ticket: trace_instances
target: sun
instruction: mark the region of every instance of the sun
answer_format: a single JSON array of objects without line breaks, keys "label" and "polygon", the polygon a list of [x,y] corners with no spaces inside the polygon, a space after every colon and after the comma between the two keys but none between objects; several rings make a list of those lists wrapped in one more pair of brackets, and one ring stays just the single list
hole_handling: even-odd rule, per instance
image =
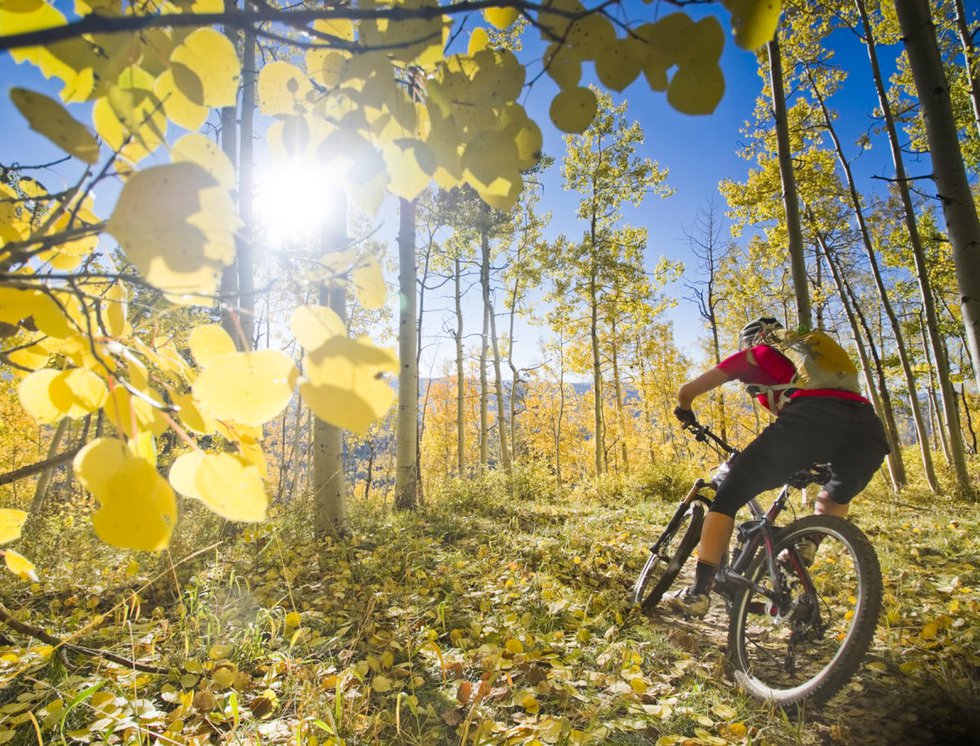
[{"label": "sun", "polygon": [[339,178],[337,172],[324,167],[315,160],[291,159],[272,163],[269,169],[261,174],[257,184],[255,212],[258,225],[271,246],[281,248],[297,248],[316,243],[328,220],[337,213],[336,202],[341,199]]}]

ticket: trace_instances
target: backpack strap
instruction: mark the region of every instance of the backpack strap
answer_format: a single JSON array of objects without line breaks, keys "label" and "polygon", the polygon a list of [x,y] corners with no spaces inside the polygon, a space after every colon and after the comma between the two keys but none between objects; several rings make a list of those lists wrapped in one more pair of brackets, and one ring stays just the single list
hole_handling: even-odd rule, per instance
[{"label": "backpack strap", "polygon": [[789,394],[798,389],[800,387],[792,382],[784,384],[763,385],[761,384],[751,384],[746,386],[746,391],[753,397],[763,394],[766,396],[770,412],[776,414],[789,400]]}]

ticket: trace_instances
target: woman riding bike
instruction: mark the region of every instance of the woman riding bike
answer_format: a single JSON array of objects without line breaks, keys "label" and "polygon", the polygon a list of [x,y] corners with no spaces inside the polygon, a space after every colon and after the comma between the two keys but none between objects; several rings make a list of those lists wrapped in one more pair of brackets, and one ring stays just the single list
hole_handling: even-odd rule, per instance
[{"label": "woman riding bike", "polygon": [[[713,581],[731,538],[736,511],[758,494],[786,483],[792,475],[816,462],[829,463],[832,475],[816,498],[815,513],[845,517],[850,500],[865,488],[889,451],[884,430],[868,401],[859,393],[856,372],[850,360],[839,360],[840,347],[820,331],[802,335],[789,335],[775,318],[762,317],[746,325],[740,333],[740,350],[680,388],[675,416],[684,424],[697,423],[691,406],[695,398],[731,380],[742,381],[776,417],[731,465],[731,470],[721,484],[702,526],[694,584],[663,599],[673,612],[700,617],[708,612]],[[802,557],[816,548],[797,547]],[[822,374],[821,367],[836,370]]]}]

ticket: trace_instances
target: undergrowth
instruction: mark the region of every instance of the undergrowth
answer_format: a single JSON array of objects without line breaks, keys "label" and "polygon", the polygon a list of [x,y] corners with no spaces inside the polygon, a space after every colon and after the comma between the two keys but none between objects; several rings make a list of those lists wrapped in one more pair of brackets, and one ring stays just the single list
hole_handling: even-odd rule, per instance
[{"label": "undergrowth", "polygon": [[17,618],[69,641],[166,669],[168,674],[145,673],[74,651],[62,657],[48,645],[11,631],[0,644],[0,744],[96,742],[368,744],[931,743],[969,739],[978,726],[980,609],[977,505],[910,489],[897,496],[874,484],[857,503],[851,517],[870,535],[882,562],[887,596],[874,647],[857,677],[832,703],[794,718],[745,698],[723,672],[723,631],[704,624],[645,618],[629,605],[629,591],[647,548],[692,475],[673,465],[632,478],[609,477],[590,487],[559,491],[554,481],[535,489],[535,475],[491,476],[428,486],[425,505],[413,514],[396,513],[383,503],[352,503],[353,539],[314,543],[310,501],[301,499],[277,507],[269,523],[233,530],[194,508],[168,554],[122,555],[92,541],[81,507],[39,532],[37,545],[49,548],[41,583],[32,589],[5,579],[0,598]]}]

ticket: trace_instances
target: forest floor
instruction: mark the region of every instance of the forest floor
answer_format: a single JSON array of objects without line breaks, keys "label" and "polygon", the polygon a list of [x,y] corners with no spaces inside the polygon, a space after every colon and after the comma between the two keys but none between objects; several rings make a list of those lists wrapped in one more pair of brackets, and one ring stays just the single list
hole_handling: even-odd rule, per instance
[{"label": "forest floor", "polygon": [[906,492],[897,497],[874,487],[857,502],[851,517],[869,534],[880,556],[885,582],[885,603],[873,647],[855,679],[827,705],[792,717],[746,698],[724,674],[723,653],[727,619],[718,608],[703,622],[642,615],[629,604],[629,591],[651,540],[673,510],[681,484],[546,497],[525,484],[512,495],[498,478],[457,484],[409,516],[354,500],[354,539],[315,546],[309,538],[309,505],[300,500],[278,509],[270,522],[233,533],[194,505],[186,509],[170,551],[161,555],[121,554],[95,542],[82,507],[48,519],[22,551],[37,563],[41,581],[31,587],[9,576],[0,581],[0,601],[18,620],[78,646],[108,651],[168,673],[143,672],[76,649],[64,653],[17,630],[0,629],[0,744],[76,743],[507,744],[980,744],[980,505]]}]

